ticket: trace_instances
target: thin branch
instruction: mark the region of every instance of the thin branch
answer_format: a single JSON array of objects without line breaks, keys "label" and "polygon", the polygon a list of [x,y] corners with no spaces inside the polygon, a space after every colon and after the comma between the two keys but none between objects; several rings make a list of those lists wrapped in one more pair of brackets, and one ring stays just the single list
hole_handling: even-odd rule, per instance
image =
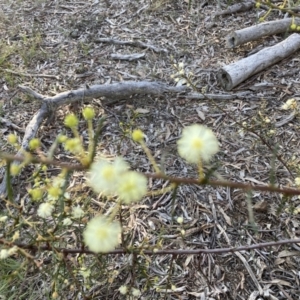
[{"label": "thin branch", "polygon": [[18,86],[21,91],[30,95],[36,99],[39,100],[43,100],[45,97],[42,95],[38,93],[30,88],[26,86],[18,85],[20,86]]},{"label": "thin branch", "polygon": [[264,4],[270,8],[272,8],[274,10],[280,10],[281,12],[285,12],[293,16],[300,16],[297,12],[297,10],[293,11],[293,7],[292,9],[290,8],[278,7],[277,5],[273,4],[269,1],[262,0],[262,4]]},{"label": "thin branch", "polygon": [[9,73],[19,76],[30,77],[36,77],[51,78],[55,79],[60,80],[60,77],[55,75],[41,74],[37,74],[23,73],[18,71],[14,71],[7,69],[2,69],[1,67],[1,70],[6,72]]},{"label": "thin branch", "polygon": [[10,120],[0,117],[0,123],[2,123],[6,125],[8,127],[10,127],[20,132],[25,132],[23,131],[25,130],[11,122]]},{"label": "thin branch", "polygon": [[143,48],[150,49],[157,53],[163,52],[164,53],[168,53],[168,50],[162,48],[158,48],[152,45],[139,41],[123,41],[115,39],[109,38],[98,38],[93,41],[96,42],[109,43],[119,45],[125,45]]},{"label": "thin branch", "polygon": [[110,55],[112,59],[117,60],[123,60],[132,61],[137,60],[141,58],[144,58],[145,57],[145,53],[134,53],[126,55],[125,54],[115,53]]},{"label": "thin branch", "polygon": [[[159,179],[164,179],[172,183],[181,184],[186,184],[207,186],[218,187],[218,186],[239,189],[246,191],[251,191],[249,190],[268,192],[279,193],[287,195],[300,195],[300,189],[284,188],[277,187],[272,185],[254,185],[236,182],[231,181],[209,180],[206,179],[202,180],[191,178],[171,177],[167,175],[162,174],[148,173],[140,173],[148,178]],[[70,170],[77,170],[79,171],[88,170],[89,166],[85,166],[78,164],[77,165],[65,163],[60,162],[60,161],[43,158],[32,157],[29,162],[35,164],[40,164],[51,165]],[[0,152],[0,157],[5,160],[10,161],[8,162],[14,161],[23,162],[25,158],[18,156],[16,156],[2,152]],[[29,160],[27,156],[26,160]]]},{"label": "thin branch", "polygon": [[[193,254],[191,255],[208,254],[216,254],[233,253],[242,251],[262,248],[266,247],[277,246],[285,244],[300,243],[300,239],[291,239],[287,240],[283,240],[271,242],[261,243],[251,245],[236,247],[220,248],[210,249],[178,250],[173,249],[171,250],[143,250],[139,248],[137,249],[118,249],[105,253],[110,255],[132,253],[136,253],[140,254],[141,252],[148,255],[162,255],[169,254],[182,255],[186,255]],[[60,252],[66,254],[84,253],[87,254],[96,254],[90,250],[84,249],[70,249],[55,247],[53,247],[49,244],[42,246],[36,246],[28,244],[20,243],[10,243],[3,239],[0,239],[0,244],[4,244],[10,246],[10,247],[15,246],[19,247],[19,248],[31,250],[35,252],[40,250],[45,251],[53,251]]]}]

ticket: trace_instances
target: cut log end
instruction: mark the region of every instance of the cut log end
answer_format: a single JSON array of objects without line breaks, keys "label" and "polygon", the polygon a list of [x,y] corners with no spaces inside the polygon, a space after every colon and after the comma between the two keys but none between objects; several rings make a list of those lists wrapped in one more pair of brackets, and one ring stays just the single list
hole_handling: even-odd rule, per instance
[{"label": "cut log end", "polygon": [[236,37],[235,33],[231,33],[233,34],[229,34],[225,39],[226,44],[226,48],[233,48],[237,46]]},{"label": "cut log end", "polygon": [[232,89],[233,85],[231,77],[225,70],[221,69],[218,74],[217,76],[220,83],[223,89],[228,90],[228,91]]}]

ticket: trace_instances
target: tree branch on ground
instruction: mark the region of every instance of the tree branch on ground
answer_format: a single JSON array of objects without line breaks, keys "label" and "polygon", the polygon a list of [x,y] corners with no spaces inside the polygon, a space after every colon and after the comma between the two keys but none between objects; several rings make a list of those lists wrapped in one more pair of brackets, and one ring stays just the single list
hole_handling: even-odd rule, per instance
[{"label": "tree branch on ground", "polygon": [[[51,97],[44,96],[25,86],[19,86],[20,90],[31,95],[38,100],[42,101],[42,106],[27,125],[20,149],[16,155],[16,157],[22,158],[24,151],[28,151],[29,141],[34,138],[43,121],[53,115],[56,109],[60,106],[84,100],[95,98],[105,97],[108,103],[113,103],[122,99],[126,99],[134,95],[160,95],[164,93],[175,93],[184,92],[188,88],[184,86],[173,87],[160,82],[151,82],[145,81],[137,82],[129,81],[127,82],[115,83],[108,85],[95,85],[85,88],[63,92]],[[7,175],[6,172],[0,185],[0,195],[6,195],[7,189]]]}]

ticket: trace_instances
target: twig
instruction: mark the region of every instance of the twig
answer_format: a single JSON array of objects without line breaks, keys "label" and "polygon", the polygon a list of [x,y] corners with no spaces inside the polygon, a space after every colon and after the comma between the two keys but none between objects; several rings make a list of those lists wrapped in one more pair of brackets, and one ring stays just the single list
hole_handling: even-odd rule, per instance
[{"label": "twig", "polygon": [[225,100],[230,100],[239,98],[242,99],[254,99],[259,100],[262,98],[255,95],[254,96],[252,92],[247,92],[249,91],[245,92],[229,94],[210,94],[192,93],[190,94],[185,96],[185,98],[190,99],[207,99],[207,98],[220,101]]},{"label": "twig", "polygon": [[19,85],[19,87],[18,85],[19,89],[25,93],[29,94],[30,95],[36,99],[39,100],[43,100],[45,97],[42,95],[38,93],[30,88],[26,86]]},{"label": "twig", "polygon": [[25,130],[11,122],[10,120],[0,117],[0,123],[2,123],[6,125],[8,127],[10,127],[20,132],[25,132],[23,131]]},{"label": "twig", "polygon": [[132,61],[137,60],[141,58],[145,57],[145,53],[134,53],[132,54],[127,55],[119,54],[112,54],[110,55],[112,59],[119,60],[125,60]]},{"label": "twig", "polygon": [[[275,186],[269,185],[253,185],[230,181],[208,180],[207,179],[201,180],[191,178],[171,177],[163,174],[145,173],[141,173],[148,178],[159,179],[164,179],[177,184],[182,184],[199,185],[217,187],[219,186],[224,187],[239,189],[247,191],[253,190],[254,191],[281,193],[287,195],[300,195],[300,189],[284,188],[280,188]],[[77,165],[64,163],[54,160],[43,158],[31,157],[30,163],[36,164],[40,164],[51,165],[70,170],[76,170],[80,171],[88,169],[88,166],[85,166],[78,164]],[[2,152],[0,152],[0,157],[5,160],[10,161],[16,161],[20,162],[24,161],[24,158],[17,155],[16,156]],[[28,160],[28,157],[25,158]]]},{"label": "twig", "polygon": [[[289,240],[285,240],[270,242],[256,244],[252,245],[236,247],[222,248],[211,249],[177,250],[174,249],[170,250],[152,250],[132,249],[118,249],[111,251],[105,254],[115,255],[116,254],[136,253],[140,254],[141,252],[148,255],[163,255],[167,254],[186,255],[193,254],[191,255],[208,254],[216,254],[233,253],[242,251],[262,248],[266,247],[277,246],[285,244],[300,243],[300,239],[291,239]],[[20,243],[10,243],[3,239],[0,239],[0,244],[5,244],[11,246],[16,246],[23,249],[28,249],[34,251],[49,251],[54,250],[58,252],[69,254],[80,253],[90,254],[94,254],[93,252],[86,249],[69,249],[56,247],[52,247],[51,245],[40,246],[36,246],[28,244]]]},{"label": "twig", "polygon": [[[264,4],[270,8],[277,10],[281,10],[280,11],[288,13],[293,16],[298,16],[300,15],[296,13],[292,10],[294,9],[286,8],[280,8],[276,5],[271,3],[271,1],[268,1],[262,0],[262,4]],[[297,13],[297,10],[296,11]]]},{"label": "twig", "polygon": [[10,69],[2,69],[1,67],[1,70],[6,72],[9,73],[20,76],[29,77],[36,77],[51,78],[55,79],[60,80],[60,77],[55,75],[39,74],[21,73],[23,72],[8,70]]},{"label": "twig", "polygon": [[150,45],[140,41],[124,41],[108,38],[98,38],[94,40],[94,42],[109,43],[119,45],[126,45],[136,47],[145,48],[150,49],[157,53],[162,53],[160,52],[167,53],[168,53],[168,49],[158,48],[152,45]]},{"label": "twig", "polygon": [[[260,295],[262,295],[263,291],[263,290],[255,276],[250,266],[246,260],[240,252],[235,252],[235,255],[242,261],[250,276],[256,286],[258,290]],[[224,237],[228,245],[230,245],[230,241],[226,232],[221,226],[222,225],[218,224],[217,225]]]},{"label": "twig", "polygon": [[294,119],[297,114],[294,110],[292,113],[281,120],[275,123],[275,127],[277,127],[277,128],[282,126],[288,123]]}]

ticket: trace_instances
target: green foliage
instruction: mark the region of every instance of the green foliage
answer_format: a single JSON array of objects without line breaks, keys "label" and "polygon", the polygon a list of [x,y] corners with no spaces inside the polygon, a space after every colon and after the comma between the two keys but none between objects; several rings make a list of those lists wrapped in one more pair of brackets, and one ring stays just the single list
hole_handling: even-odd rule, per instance
[{"label": "green foliage", "polygon": [[18,52],[22,59],[24,64],[26,67],[30,66],[33,61],[44,61],[48,56],[46,51],[42,49],[41,43],[42,41],[41,34],[37,33],[32,37],[28,37],[24,35],[22,40],[18,45]]}]

